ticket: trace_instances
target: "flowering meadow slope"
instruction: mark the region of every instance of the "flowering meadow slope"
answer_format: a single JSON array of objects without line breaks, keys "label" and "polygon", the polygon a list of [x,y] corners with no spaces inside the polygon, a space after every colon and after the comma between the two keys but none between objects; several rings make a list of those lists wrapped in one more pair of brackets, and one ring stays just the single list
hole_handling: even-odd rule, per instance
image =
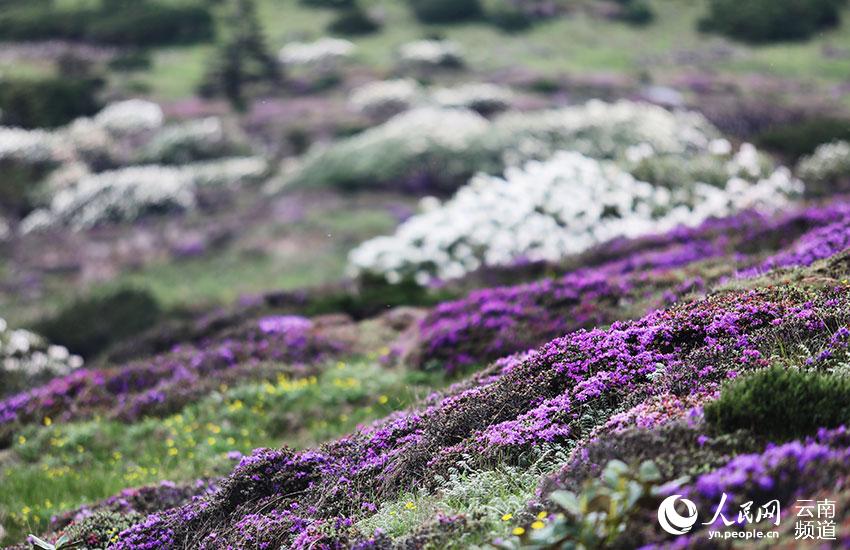
[{"label": "flowering meadow slope", "polygon": [[[656,429],[691,417],[699,426],[700,405],[714,398],[724,382],[772,364],[795,366],[827,362],[845,352],[850,311],[850,289],[843,279],[848,275],[847,256],[840,252],[807,268],[775,271],[753,279],[743,279],[707,297],[651,312],[637,321],[615,322],[610,328],[576,332],[555,339],[535,350],[499,361],[444,392],[433,394],[417,407],[390,416],[355,433],[315,449],[302,451],[262,449],[243,459],[231,475],[219,482],[217,491],[176,508],[155,513],[119,534],[113,548],[292,548],[388,547],[401,542],[384,532],[370,532],[362,527],[407,491],[438,492],[443,481],[460,463],[479,471],[526,461],[538,449],[555,446],[568,450],[586,443],[603,430],[629,431],[633,425]],[[823,434],[826,450],[815,455],[846,469],[840,458],[842,435]],[[457,545],[452,524],[475,519],[445,517],[431,529],[445,534],[445,546]],[[751,451],[754,444],[732,443],[711,462],[720,467],[739,451]],[[740,468],[735,458],[726,468]],[[697,482],[696,488],[706,487],[709,481]],[[642,534],[648,541],[660,534]]]},{"label": "flowering meadow slope", "polygon": [[[580,258],[584,266],[555,280],[472,292],[467,298],[435,307],[419,325],[414,346],[420,366],[437,365],[450,371],[471,363],[491,365],[444,391],[433,394],[412,409],[393,414],[350,435],[311,450],[261,449],[242,459],[234,471],[211,488],[206,482],[181,486],[179,499],[156,496],[177,494],[167,486],[143,490],[150,499],[124,506],[132,492],[56,521],[53,527],[75,533],[96,528],[84,519],[111,517],[113,548],[300,548],[391,547],[395,545],[464,547],[470,535],[485,543],[511,521],[466,514],[441,516],[441,507],[430,509],[421,523],[402,531],[387,528],[387,517],[417,511],[411,500],[397,513],[398,499],[427,499],[458,490],[458,467],[474,472],[472,479],[513,466],[530,473],[516,499],[544,512],[551,507],[547,495],[561,486],[573,487],[598,473],[602,457],[628,457],[617,441],[654,439],[654,458],[686,448],[678,468],[662,468],[668,480],[706,465],[720,469],[738,453],[760,453],[766,443],[757,436],[712,439],[702,417],[702,405],[715,399],[724,383],[771,365],[825,369],[844,356],[850,319],[850,269],[845,250],[850,236],[850,206],[838,200],[771,217],[749,212],[652,237],[615,241]],[[270,316],[250,320],[201,341],[115,369],[82,369],[0,402],[3,436],[7,442],[28,424],[74,422],[104,414],[124,422],[175,412],[221,386],[277,376],[308,376],[319,372],[326,359],[351,354],[354,341],[302,317]],[[564,472],[546,481],[546,474],[565,462],[546,453],[576,450]],[[628,530],[643,543],[665,540],[656,530]],[[515,535],[502,542],[521,545],[534,542]],[[811,483],[804,488],[824,491],[823,482]],[[395,348],[402,349],[410,335],[408,330]],[[844,436],[829,436],[832,447]],[[537,498],[532,489],[542,480]],[[636,321],[618,320],[633,314]]]},{"label": "flowering meadow slope", "polygon": [[695,228],[680,228],[664,234],[639,239],[615,241],[596,249],[581,259],[583,267],[559,277],[528,284],[479,290],[460,300],[444,303],[433,309],[423,321],[415,358],[420,365],[434,364],[450,370],[475,362],[479,364],[539,345],[556,336],[581,328],[589,328],[634,316],[692,294],[701,294],[721,279],[754,274],[776,266],[804,266],[842,250],[850,244],[850,204],[838,201],[828,205],[805,208],[775,216],[766,216],[750,211],[726,218],[712,219]]}]

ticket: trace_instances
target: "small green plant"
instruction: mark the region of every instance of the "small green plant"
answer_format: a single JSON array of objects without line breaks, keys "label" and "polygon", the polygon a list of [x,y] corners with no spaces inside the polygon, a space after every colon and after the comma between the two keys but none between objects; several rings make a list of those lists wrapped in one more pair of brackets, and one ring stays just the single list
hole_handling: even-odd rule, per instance
[{"label": "small green plant", "polygon": [[850,380],[827,374],[780,367],[773,367],[733,381],[723,388],[720,398],[705,406],[705,417],[709,424],[719,430],[728,433],[743,429],[750,430],[773,440],[788,440],[813,434],[820,427],[836,427],[850,421]]},{"label": "small green plant", "polygon": [[29,535],[28,539],[34,548],[40,548],[46,550],[67,550],[78,547],[83,543],[80,541],[72,542],[67,535],[63,535],[60,537],[53,543],[48,542],[34,535]]},{"label": "small green plant", "polygon": [[722,34],[741,41],[755,43],[807,39],[820,30],[836,26],[840,20],[840,11],[845,4],[846,0],[750,0],[743,2],[736,0],[710,0],[708,15],[698,23],[700,30]]},{"label": "small green plant", "polygon": [[636,470],[618,460],[612,460],[605,467],[600,478],[590,479],[579,494],[564,490],[553,492],[548,498],[555,510],[541,512],[535,521],[527,527],[517,527],[512,531],[515,536],[495,546],[509,549],[578,548],[601,548],[610,547],[623,537],[628,523],[646,502],[655,498],[661,475],[654,463],[650,461],[643,462]]},{"label": "small green plant", "polygon": [[478,0],[408,0],[413,12],[417,19],[424,23],[450,23],[465,20],[479,16],[482,10]]},{"label": "small green plant", "polygon": [[370,34],[381,30],[381,23],[359,5],[356,4],[351,7],[341,10],[340,12],[328,26],[327,29],[330,33],[350,36]]},{"label": "small green plant", "polygon": [[154,325],[163,316],[158,302],[148,291],[131,288],[124,288],[113,292],[80,298],[62,310],[55,316],[36,324],[35,331],[45,336],[52,342],[66,346],[74,352],[88,358],[94,357],[116,343],[138,334]]},{"label": "small green plant", "polygon": [[850,140],[850,120],[843,118],[834,118],[819,116],[813,118],[768,129],[756,136],[756,141],[759,146],[775,152],[794,160],[814,152],[817,147],[822,144],[842,140]]}]

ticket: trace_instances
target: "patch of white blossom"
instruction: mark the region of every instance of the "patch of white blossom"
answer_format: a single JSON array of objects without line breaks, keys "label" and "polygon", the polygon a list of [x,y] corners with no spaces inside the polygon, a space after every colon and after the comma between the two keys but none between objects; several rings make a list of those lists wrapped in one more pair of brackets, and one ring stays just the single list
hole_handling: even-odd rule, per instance
[{"label": "patch of white blossom", "polygon": [[[544,160],[561,150],[576,151],[593,158],[612,159],[626,165],[641,158],[670,154],[683,159],[706,152],[710,145],[722,136],[700,113],[672,111],[653,105],[624,101],[613,103],[591,101],[586,104],[538,112],[507,112],[490,121],[467,109],[420,108],[402,113],[382,124],[308,155],[288,181],[292,183],[313,186],[378,187],[408,182],[412,175],[425,179],[433,189],[456,189],[477,172],[500,174],[507,166],[520,166],[528,160]],[[445,146],[447,139],[451,140],[451,147]]]},{"label": "patch of white blossom", "polygon": [[[43,337],[27,330],[9,328],[6,321],[0,317],[0,379],[10,384],[9,377],[14,376],[19,378],[28,379],[39,376],[59,376],[67,374],[83,365],[83,358],[69,353],[68,349],[63,346],[49,344]],[[10,389],[4,385],[3,391]]]},{"label": "patch of white blossom", "polygon": [[438,106],[446,108],[466,108],[481,112],[492,113],[509,108],[514,95],[509,89],[502,86],[490,83],[468,83],[453,87],[445,87],[436,89],[431,92],[431,98]]},{"label": "patch of white blossom", "polygon": [[353,90],[349,98],[349,104],[355,110],[372,117],[386,118],[410,109],[422,103],[424,98],[424,88],[414,79],[396,79],[392,80],[370,82]]},{"label": "patch of white blossom", "polygon": [[458,109],[439,109],[424,107],[402,113],[382,124],[336,143],[325,149],[313,149],[288,181],[294,184],[308,186],[322,186],[355,187],[363,185],[386,185],[427,172],[438,181],[429,181],[429,186],[451,186],[458,178],[465,179],[481,164],[474,153],[475,144],[490,128],[488,120],[473,111]]},{"label": "patch of white blossom", "polygon": [[818,146],[812,155],[802,158],[797,166],[797,173],[807,184],[824,187],[843,179],[850,180],[850,142],[844,141],[836,141]]},{"label": "patch of white blossom", "polygon": [[765,179],[753,182],[737,177],[731,179],[722,187],[696,182],[674,190],[640,181],[610,162],[594,160],[576,152],[560,152],[547,162],[532,161],[523,168],[507,169],[504,178],[480,174],[446,203],[411,218],[402,224],[393,236],[378,237],[360,245],[349,256],[350,271],[355,275],[366,273],[381,275],[392,284],[410,277],[420,284],[426,284],[433,279],[453,279],[484,266],[508,265],[521,259],[556,261],[617,237],[633,237],[666,230],[679,225],[695,225],[712,216],[723,216],[747,208],[775,209],[787,204],[790,197],[802,191],[801,185],[784,167]]},{"label": "patch of white blossom", "polygon": [[20,128],[0,126],[0,163],[19,163],[25,165],[35,165],[51,163],[57,160],[56,149],[57,144],[53,135],[49,132],[42,130],[29,130]]},{"label": "patch of white blossom", "polygon": [[399,49],[398,55],[402,65],[411,68],[428,68],[460,66],[464,64],[464,57],[459,45],[454,42],[443,40],[420,40],[403,44]]},{"label": "patch of white blossom", "polygon": [[325,37],[313,42],[294,42],[286,44],[279,52],[278,57],[281,63],[288,66],[325,68],[334,66],[351,57],[357,47],[351,42],[344,39]]},{"label": "patch of white blossom", "polygon": [[131,221],[151,211],[176,210],[181,211],[192,210],[196,205],[196,192],[202,187],[230,185],[260,180],[267,171],[267,162],[259,156],[177,166],[147,165],[86,175],[73,184],[62,189],[54,195],[48,208],[36,210],[22,221],[20,229],[22,234],[58,226],[67,226],[77,231],[108,222]]},{"label": "patch of white blossom", "polygon": [[153,102],[137,99],[131,99],[110,104],[98,113],[94,118],[95,124],[114,134],[120,135],[155,130],[161,127],[164,122],[164,115],[160,106]]}]

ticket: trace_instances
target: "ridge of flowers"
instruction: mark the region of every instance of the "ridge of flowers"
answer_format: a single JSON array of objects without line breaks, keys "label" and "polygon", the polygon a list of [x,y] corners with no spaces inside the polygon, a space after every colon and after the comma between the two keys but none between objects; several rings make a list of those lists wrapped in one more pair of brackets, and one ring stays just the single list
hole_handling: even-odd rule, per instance
[{"label": "ridge of flowers", "polygon": [[210,392],[225,382],[272,374],[260,367],[263,362],[287,363],[286,370],[295,375],[309,373],[309,366],[322,358],[339,354],[348,347],[345,342],[328,337],[315,330],[310,320],[291,316],[265,317],[236,330],[197,344],[175,346],[171,351],[115,368],[81,368],[68,375],[56,378],[46,384],[0,400],[0,437],[20,424],[43,421],[46,417],[58,422],[90,417],[99,412],[105,412],[114,417],[131,420],[144,415],[163,414],[185,402]]},{"label": "ridge of flowers", "polygon": [[[557,335],[618,320],[631,311],[624,306],[640,305],[646,311],[695,292],[701,293],[714,282],[733,275],[736,265],[741,277],[755,275],[773,267],[807,266],[850,246],[850,203],[838,202],[825,206],[809,207],[772,217],[749,211],[725,218],[708,220],[696,228],[680,227],[666,233],[639,239],[614,241],[595,250],[593,256],[613,259],[575,270],[557,278],[513,286],[476,290],[464,298],[439,304],[421,322],[416,360],[422,366],[435,364],[451,372],[477,361],[482,363],[536,346]],[[698,266],[712,259],[725,260],[726,268],[718,265],[710,277]],[[776,254],[762,261],[764,254],[772,251]]]},{"label": "ridge of flowers", "polygon": [[373,512],[378,504],[452,466],[463,457],[485,463],[512,459],[545,442],[568,444],[585,436],[617,413],[652,396],[666,393],[681,396],[706,392],[741,372],[767,364],[778,337],[820,345],[850,319],[850,289],[838,284],[826,287],[770,288],[714,294],[701,300],[650,313],[638,321],[614,323],[610,328],[579,331],[552,341],[533,352],[497,363],[475,377],[479,385],[465,383],[428,399],[420,408],[398,413],[319,449],[301,452],[263,449],[244,459],[215,494],[153,516],[120,535],[115,549],[193,546],[200,548],[278,546],[302,547],[320,542],[331,547],[350,544],[348,527],[355,520]]}]

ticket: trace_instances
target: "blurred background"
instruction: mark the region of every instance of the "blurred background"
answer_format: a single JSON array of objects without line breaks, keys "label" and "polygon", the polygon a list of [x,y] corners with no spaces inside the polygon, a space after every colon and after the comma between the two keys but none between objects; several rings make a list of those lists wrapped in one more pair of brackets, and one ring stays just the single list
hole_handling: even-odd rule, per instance
[{"label": "blurred background", "polygon": [[[769,0],[738,3],[720,0],[142,0],[1,0],[0,11],[0,120],[6,145],[0,200],[4,241],[0,272],[0,308],[13,325],[29,325],[66,307],[74,298],[131,286],[164,311],[196,303],[227,303],[244,294],[338,281],[343,275],[348,250],[366,238],[387,232],[416,209],[416,194],[385,182],[303,185],[283,200],[269,198],[268,188],[282,189],[290,160],[336,139],[351,136],[417,104],[466,106],[490,118],[502,110],[527,111],[581,103],[589,98],[634,99],[698,110],[730,138],[752,142],[791,164],[821,143],[849,135],[845,114],[850,105],[850,33],[844,3],[836,0],[801,2],[788,12]],[[168,216],[147,215],[158,207],[118,205],[106,212],[79,212],[38,233],[28,227],[44,216],[21,222],[83,176],[140,165],[181,166],[205,161],[251,157],[255,164],[231,164],[230,185],[206,186],[200,197],[174,199]],[[104,107],[131,98],[152,103],[115,109],[113,122]],[[30,150],[13,152],[15,140],[29,140]],[[38,131],[16,136],[12,127]],[[27,162],[16,162],[14,155],[33,155]]]}]

